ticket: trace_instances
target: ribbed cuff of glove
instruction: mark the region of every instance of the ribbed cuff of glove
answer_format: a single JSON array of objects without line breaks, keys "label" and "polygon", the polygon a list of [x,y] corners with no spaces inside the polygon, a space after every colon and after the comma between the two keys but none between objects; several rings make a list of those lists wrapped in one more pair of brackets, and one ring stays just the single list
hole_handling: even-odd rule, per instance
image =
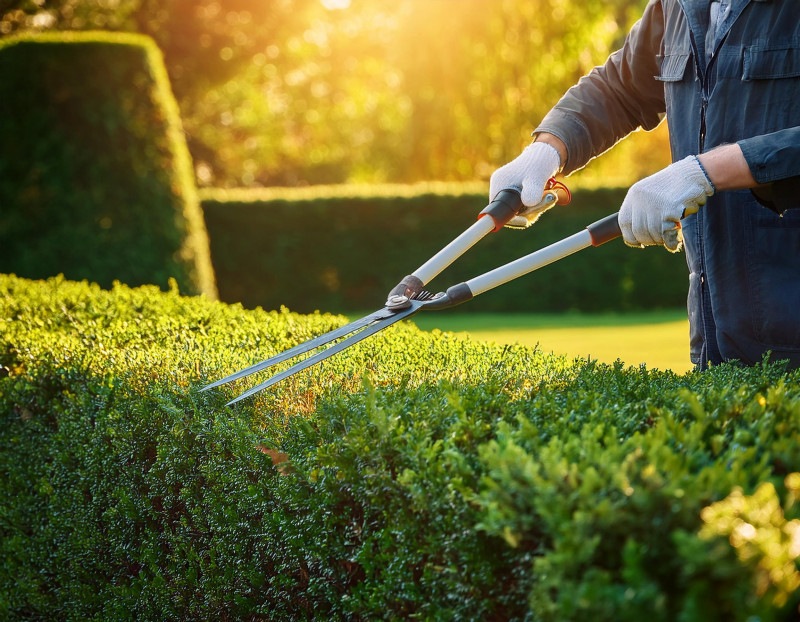
[{"label": "ribbed cuff of glove", "polygon": [[633,185],[628,192],[619,213],[618,219],[625,243],[633,247],[641,247],[651,245],[663,245],[672,252],[678,251],[682,244],[682,236],[679,222],[683,216],[697,211],[715,191],[714,187],[703,168],[695,156],[689,156],[642,180]]}]

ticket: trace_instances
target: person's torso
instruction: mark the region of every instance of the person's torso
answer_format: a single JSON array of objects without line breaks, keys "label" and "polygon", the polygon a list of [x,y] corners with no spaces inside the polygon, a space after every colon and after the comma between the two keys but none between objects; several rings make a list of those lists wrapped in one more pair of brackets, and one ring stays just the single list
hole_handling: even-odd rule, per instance
[{"label": "person's torso", "polygon": [[723,0],[716,15],[711,14],[708,0],[663,0],[665,26],[662,50],[662,72],[659,79],[665,83],[667,116],[681,121],[669,127],[674,160],[711,149],[716,146],[789,127],[800,125],[800,18],[800,4],[794,0]]},{"label": "person's torso", "polygon": [[[800,3],[793,0],[722,0],[713,12],[707,0],[662,0],[665,24],[660,79],[664,84],[673,161],[709,150],[714,147],[800,125]],[[753,364],[768,349],[800,366],[800,236],[800,210],[788,210],[782,217],[759,205],[749,190],[718,192],[699,213],[684,220],[685,247],[691,275],[689,305],[692,328],[692,357],[696,360],[705,332],[713,331],[722,358],[739,358]]]}]

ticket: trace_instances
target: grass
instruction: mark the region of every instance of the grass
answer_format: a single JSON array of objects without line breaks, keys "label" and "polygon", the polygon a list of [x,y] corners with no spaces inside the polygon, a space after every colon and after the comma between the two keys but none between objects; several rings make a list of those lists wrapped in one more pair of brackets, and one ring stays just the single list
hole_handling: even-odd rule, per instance
[{"label": "grass", "polygon": [[685,310],[671,310],[621,314],[583,314],[577,313],[541,314],[443,313],[418,314],[413,320],[422,330],[439,330],[468,335],[477,340],[506,344],[517,343],[530,346],[538,346],[543,352],[554,352],[572,357],[591,358],[610,363],[620,359],[627,365],[637,366],[643,363],[652,369],[671,370],[677,373],[683,373],[693,368],[689,358],[689,328]]}]

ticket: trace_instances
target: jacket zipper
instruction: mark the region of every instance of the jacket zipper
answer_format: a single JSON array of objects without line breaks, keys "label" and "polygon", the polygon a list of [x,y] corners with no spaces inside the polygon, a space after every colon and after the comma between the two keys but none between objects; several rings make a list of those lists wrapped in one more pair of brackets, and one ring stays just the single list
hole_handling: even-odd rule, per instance
[{"label": "jacket zipper", "polygon": [[708,102],[704,86],[701,81],[701,88],[703,89],[702,96],[702,102],[700,114],[700,124],[699,147],[699,153],[704,153],[704,147],[706,131],[706,113]]},{"label": "jacket zipper", "polygon": [[706,118],[708,102],[708,97],[707,90],[708,86],[707,81],[707,72],[702,70],[699,60],[698,46],[693,32],[691,28],[688,28],[693,52],[694,61],[698,78],[700,82],[701,98],[699,149],[698,153],[703,153],[706,133]]},{"label": "jacket zipper", "polygon": [[[707,320],[708,311],[705,302],[705,294],[707,286],[705,276],[705,260],[703,232],[704,220],[704,210],[700,210],[695,216],[697,220],[696,224],[697,246],[699,253],[699,275],[700,283],[699,304],[700,316],[699,321],[702,328],[703,345],[700,356],[700,369],[707,369],[709,360],[708,349],[709,340],[708,336],[712,326]],[[706,72],[702,70],[699,59],[698,47],[692,29],[688,27],[697,77],[700,83],[701,108],[700,113],[699,144],[699,153],[703,153],[706,133],[706,118],[708,102],[707,87],[707,77]]]}]

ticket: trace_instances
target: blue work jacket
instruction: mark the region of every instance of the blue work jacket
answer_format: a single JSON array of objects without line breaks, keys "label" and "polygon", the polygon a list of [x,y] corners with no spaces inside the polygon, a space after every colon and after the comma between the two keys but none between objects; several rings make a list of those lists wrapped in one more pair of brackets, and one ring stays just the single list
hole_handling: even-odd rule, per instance
[{"label": "blue work jacket", "polygon": [[698,213],[682,220],[689,281],[690,359],[701,367],[735,359],[753,365],[771,351],[773,360],[789,359],[791,367],[800,367],[800,209],[787,209],[800,206],[800,18],[800,3],[795,0],[729,0],[723,18],[717,24],[715,40],[706,44],[710,2],[698,0],[650,0],[642,19],[632,28],[623,47],[568,91],[535,131],[556,134],[567,146],[566,174],[578,169],[638,127],[652,130],[666,113],[673,162],[723,144],[738,143],[756,181],[766,185],[761,189],[717,192]]}]

